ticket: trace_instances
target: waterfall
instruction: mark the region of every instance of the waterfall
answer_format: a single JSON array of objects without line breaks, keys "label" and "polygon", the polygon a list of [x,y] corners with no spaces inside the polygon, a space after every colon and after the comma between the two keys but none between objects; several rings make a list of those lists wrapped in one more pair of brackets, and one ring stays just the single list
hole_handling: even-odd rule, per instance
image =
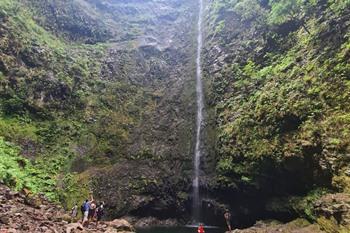
[{"label": "waterfall", "polygon": [[201,135],[203,119],[204,98],[203,93],[202,75],[201,60],[201,53],[203,40],[202,35],[202,29],[203,7],[203,0],[199,0],[199,5],[198,28],[197,46],[196,67],[196,84],[197,106],[196,133],[196,141],[194,155],[194,168],[193,191],[193,221],[199,222],[201,219],[200,212],[201,214],[201,203],[199,189],[200,183],[199,185],[200,171],[200,159],[202,154],[201,147]]}]

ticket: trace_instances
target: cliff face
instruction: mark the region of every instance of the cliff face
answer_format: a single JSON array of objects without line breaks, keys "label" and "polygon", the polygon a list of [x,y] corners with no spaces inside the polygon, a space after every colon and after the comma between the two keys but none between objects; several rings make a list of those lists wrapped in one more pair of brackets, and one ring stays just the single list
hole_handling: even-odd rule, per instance
[{"label": "cliff face", "polygon": [[348,157],[350,149],[348,136],[349,120],[349,27],[349,1],[315,1],[311,2],[287,1],[257,1],[253,0],[231,1],[207,1],[206,72],[207,87],[209,98],[208,105],[211,109],[211,126],[217,129],[215,148],[217,157],[216,171],[211,187],[222,199],[231,204],[239,222],[257,218],[279,218],[284,221],[299,215],[322,224],[326,221],[342,223],[342,217],[336,217],[334,213],[324,219],[324,215],[315,210],[315,201],[327,193],[348,193]]},{"label": "cliff face", "polygon": [[[6,145],[15,151],[9,155],[4,149],[8,159],[6,166],[14,168],[16,172],[8,174],[7,170],[1,170],[1,174],[7,183],[18,188],[29,187],[69,206],[75,201],[83,200],[89,191],[93,191],[96,197],[108,201],[112,216],[126,214],[133,210],[137,215],[144,206],[155,215],[167,208],[175,208],[182,212],[185,207],[191,183],[192,144],[195,104],[194,71],[192,58],[194,49],[193,36],[196,32],[192,22],[196,20],[196,1],[58,1],[53,0],[27,1],[17,1],[7,0],[0,3],[0,47],[1,107],[0,131],[4,140],[14,144]],[[25,164],[25,173],[31,178],[24,182],[16,182],[23,168],[14,162],[17,158],[23,160]],[[172,211],[170,218],[178,213]]]},{"label": "cliff face", "polygon": [[[188,217],[192,175],[192,159],[195,117],[195,71],[197,2],[184,0],[59,0],[1,0],[0,5],[0,153],[0,179],[9,186],[19,189],[27,188],[36,193],[42,192],[53,201],[59,201],[66,207],[84,199],[93,191],[96,198],[108,202],[108,214],[112,217],[128,214],[163,218]],[[207,0],[205,10],[205,47],[203,52],[206,110],[206,118],[201,182],[208,223],[218,224],[224,205],[232,207],[235,224],[243,226],[251,225],[258,219],[274,218],[285,221],[301,217],[318,224],[309,227],[336,232],[349,228],[349,144],[350,110],[348,105],[350,96],[349,40],[350,8],[348,0],[283,1],[253,0]]]}]

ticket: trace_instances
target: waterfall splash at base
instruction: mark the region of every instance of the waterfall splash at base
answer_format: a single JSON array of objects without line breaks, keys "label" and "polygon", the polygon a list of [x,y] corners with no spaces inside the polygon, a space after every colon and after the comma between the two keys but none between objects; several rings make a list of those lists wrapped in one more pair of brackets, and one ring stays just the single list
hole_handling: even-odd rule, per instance
[{"label": "waterfall splash at base", "polygon": [[199,190],[200,186],[200,160],[202,155],[201,146],[201,135],[203,120],[204,98],[203,91],[202,76],[201,57],[202,45],[203,41],[202,34],[202,29],[203,7],[203,0],[199,0],[199,5],[198,28],[197,46],[196,69],[196,84],[197,106],[196,134],[196,140],[194,156],[194,168],[193,191],[193,213],[192,220],[195,222],[200,222],[201,218],[201,203]]}]

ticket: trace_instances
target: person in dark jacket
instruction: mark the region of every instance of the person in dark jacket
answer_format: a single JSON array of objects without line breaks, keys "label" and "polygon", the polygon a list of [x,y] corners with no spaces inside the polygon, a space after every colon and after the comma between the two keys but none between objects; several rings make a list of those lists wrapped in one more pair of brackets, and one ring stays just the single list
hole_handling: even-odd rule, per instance
[{"label": "person in dark jacket", "polygon": [[97,207],[96,214],[96,226],[97,228],[98,224],[101,220],[104,214],[104,202],[103,202]]},{"label": "person in dark jacket", "polygon": [[227,208],[224,213],[224,216],[227,227],[230,232],[232,230],[231,225],[231,214]]}]

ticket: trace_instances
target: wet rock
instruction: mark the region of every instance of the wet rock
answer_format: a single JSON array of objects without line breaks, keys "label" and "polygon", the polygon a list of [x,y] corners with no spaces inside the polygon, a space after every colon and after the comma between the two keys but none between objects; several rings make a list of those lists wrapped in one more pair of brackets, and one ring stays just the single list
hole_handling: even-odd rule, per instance
[{"label": "wet rock", "polygon": [[142,218],[138,220],[135,224],[135,226],[141,228],[150,226],[159,225],[159,220],[153,217],[150,217],[146,218]]},{"label": "wet rock", "polygon": [[179,226],[180,224],[177,219],[165,219],[167,220],[162,220],[160,225],[163,226]]},{"label": "wet rock", "polygon": [[147,217],[141,218],[133,217],[127,216],[129,217],[125,217],[125,219],[137,228],[143,228],[153,226],[178,226],[180,225],[177,219],[172,219],[174,218],[162,220],[155,217]]}]

